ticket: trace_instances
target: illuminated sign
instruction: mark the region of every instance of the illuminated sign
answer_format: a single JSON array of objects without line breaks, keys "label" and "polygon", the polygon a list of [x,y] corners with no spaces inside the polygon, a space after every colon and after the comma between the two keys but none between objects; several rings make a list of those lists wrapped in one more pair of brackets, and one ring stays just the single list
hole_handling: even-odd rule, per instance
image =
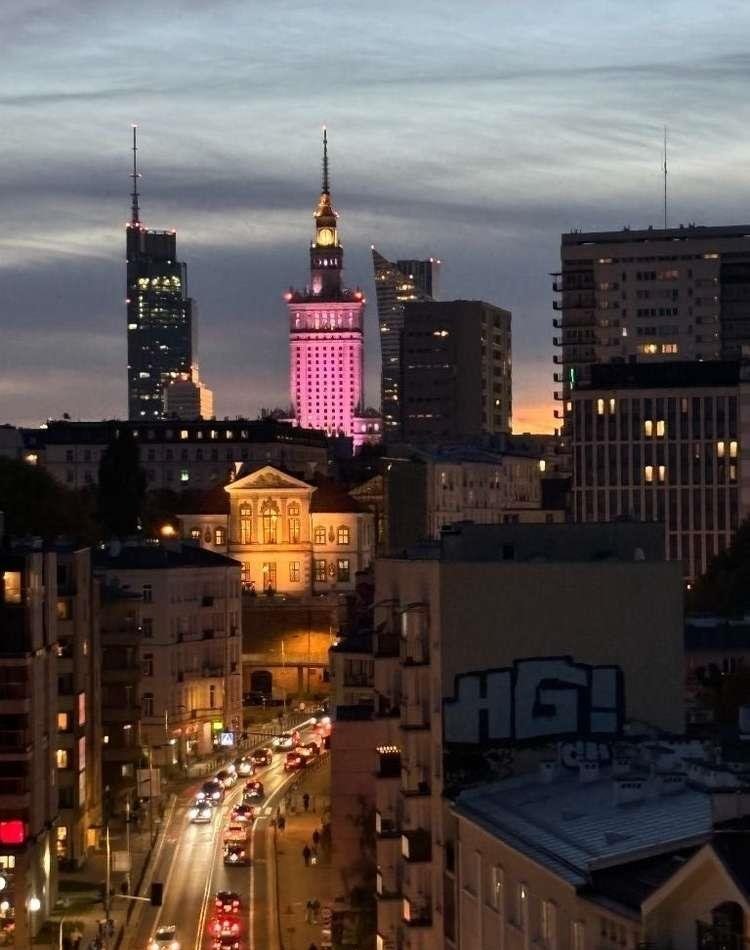
[{"label": "illuminated sign", "polygon": [[234,732],[220,732],[219,745],[223,747],[230,747],[234,745],[235,736]]},{"label": "illuminated sign", "polygon": [[0,844],[7,845],[20,845],[24,843],[26,835],[24,822],[17,820],[0,821]]}]

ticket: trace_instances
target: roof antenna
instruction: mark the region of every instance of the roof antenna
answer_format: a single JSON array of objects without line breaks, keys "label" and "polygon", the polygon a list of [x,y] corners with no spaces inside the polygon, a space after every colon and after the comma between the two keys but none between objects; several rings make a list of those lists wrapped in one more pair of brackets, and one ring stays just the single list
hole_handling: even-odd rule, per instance
[{"label": "roof antenna", "polygon": [[663,163],[664,187],[664,229],[668,230],[668,203],[667,180],[667,128],[665,125],[664,130],[664,140]]},{"label": "roof antenna", "polygon": [[330,194],[329,183],[328,155],[327,148],[327,130],[325,124],[323,127],[323,161],[322,184],[322,192],[325,194]]},{"label": "roof antenna", "polygon": [[133,190],[131,194],[131,223],[135,226],[140,224],[139,210],[138,179],[140,176],[137,169],[137,124],[132,124],[133,142],[132,146],[133,158],[133,170],[130,177],[133,179]]}]

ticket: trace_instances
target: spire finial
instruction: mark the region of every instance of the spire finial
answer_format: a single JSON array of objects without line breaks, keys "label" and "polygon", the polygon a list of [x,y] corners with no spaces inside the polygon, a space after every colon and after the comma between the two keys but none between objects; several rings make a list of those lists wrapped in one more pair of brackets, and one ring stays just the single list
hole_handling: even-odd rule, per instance
[{"label": "spire finial", "polygon": [[322,185],[322,192],[325,194],[330,194],[327,143],[327,129],[325,125],[323,127],[323,162]]},{"label": "spire finial", "polygon": [[138,179],[140,176],[137,169],[137,124],[132,124],[133,142],[132,146],[133,158],[133,169],[131,176],[133,183],[133,189],[131,195],[131,224],[136,225],[140,224],[139,209]]}]

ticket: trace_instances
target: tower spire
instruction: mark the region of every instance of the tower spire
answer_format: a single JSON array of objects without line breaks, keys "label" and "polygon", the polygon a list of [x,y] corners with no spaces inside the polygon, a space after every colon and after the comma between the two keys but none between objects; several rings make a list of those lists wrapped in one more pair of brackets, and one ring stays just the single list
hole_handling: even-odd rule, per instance
[{"label": "tower spire", "polygon": [[131,224],[136,225],[140,225],[139,208],[138,179],[140,176],[137,169],[137,125],[133,124],[132,128],[133,140],[132,148],[133,158],[133,170],[130,177],[133,179],[133,189],[131,193]]},{"label": "tower spire", "polygon": [[330,194],[329,181],[328,153],[327,150],[327,130],[326,126],[323,126],[323,159],[322,182],[322,192],[327,195]]}]

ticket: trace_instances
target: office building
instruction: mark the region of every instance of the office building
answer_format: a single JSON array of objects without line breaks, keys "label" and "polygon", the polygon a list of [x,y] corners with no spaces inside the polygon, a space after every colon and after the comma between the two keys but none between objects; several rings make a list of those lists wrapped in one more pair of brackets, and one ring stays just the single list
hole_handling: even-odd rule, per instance
[{"label": "office building", "polygon": [[[327,134],[323,133],[323,175],[321,193],[314,215],[315,229],[310,251],[310,283],[303,291],[291,290],[285,295],[288,309],[290,338],[290,391],[294,420],[303,428],[323,430],[328,434],[352,437],[355,449],[368,440],[367,422],[362,425],[364,409],[364,351],[363,324],[365,299],[361,289],[350,290],[342,284],[343,248],[339,237],[337,212],[333,208],[329,184]],[[370,420],[371,436],[380,434],[381,422]]]},{"label": "office building", "polygon": [[2,879],[3,905],[0,909],[0,931],[18,947],[26,947],[52,911],[57,897],[57,853],[54,833],[59,814],[56,775],[61,763],[57,747],[58,686],[57,599],[57,566],[54,552],[4,549],[0,552],[0,659],[1,698],[0,725],[0,760],[3,766],[0,781],[0,875]]},{"label": "office building", "polygon": [[747,848],[748,783],[750,775],[743,766],[713,758],[701,742],[668,741],[615,744],[611,761],[564,762],[564,744],[534,772],[459,793],[451,812],[452,829],[445,875],[446,945],[461,950],[484,950],[537,944],[567,950],[595,947],[714,948],[743,946],[746,941],[750,906],[750,861]]},{"label": "office building", "polygon": [[147,424],[117,420],[98,422],[51,421],[39,429],[21,429],[25,448],[23,458],[47,469],[59,482],[73,489],[96,485],[101,457],[120,430],[129,430],[141,446],[140,457],[149,489],[167,488],[177,491],[193,489],[205,490],[226,484],[235,474],[238,464],[272,464],[303,472],[308,477],[328,469],[328,441],[323,433],[306,430],[268,418],[261,420],[238,419],[218,421],[153,420]]},{"label": "office building", "polygon": [[165,389],[165,417],[186,420],[206,420],[214,418],[213,392],[200,380],[197,365],[192,371],[192,378],[187,374],[183,374],[169,382]]},{"label": "office building", "polygon": [[[115,605],[113,614],[105,617],[103,638],[106,668],[103,701],[105,712],[122,700],[122,709],[138,709],[140,720],[120,719],[119,730],[136,730],[139,743],[154,764],[171,765],[194,754],[206,754],[218,747],[220,733],[236,733],[242,726],[240,653],[241,635],[240,565],[230,558],[176,541],[113,544],[95,556],[95,570],[106,588],[115,588],[118,594],[106,600]],[[123,676],[116,682],[111,665],[120,647]],[[128,642],[124,634],[137,625],[141,635]],[[113,740],[116,746],[127,748],[128,737],[118,736]],[[126,594],[136,595],[128,608]],[[112,728],[111,722],[105,718],[104,728]]]},{"label": "office building", "polygon": [[561,240],[561,270],[554,275],[555,309],[561,315],[552,322],[558,332],[553,340],[561,351],[555,356],[557,392],[565,407],[574,388],[589,381],[591,366],[600,363],[739,359],[743,345],[750,344],[750,226],[706,227],[692,226],[675,228],[563,234]]},{"label": "office building", "polygon": [[483,435],[510,432],[512,407],[511,394],[511,312],[481,301],[456,301],[412,302],[404,305],[401,365],[401,428],[403,441],[410,444],[470,441]]},{"label": "office building", "polygon": [[165,418],[165,389],[173,380],[186,376],[190,378],[197,359],[196,347],[197,311],[188,293],[187,265],[177,259],[176,234],[174,230],[157,231],[146,228],[141,221],[139,205],[136,132],[133,128],[133,184],[131,218],[126,227],[126,318],[128,369],[128,418],[139,422]]},{"label": "office building", "polygon": [[750,474],[743,470],[743,456],[750,444],[749,387],[748,369],[742,362],[709,361],[591,366],[589,380],[571,392],[570,438],[573,479],[573,512],[576,522],[600,522],[626,518],[663,524],[668,558],[681,562],[688,581],[705,572],[710,560],[730,544],[737,527],[750,511]]},{"label": "office building", "polygon": [[386,259],[373,246],[372,250],[381,352],[381,408],[385,438],[390,439],[400,436],[401,339],[404,323],[404,305],[408,302],[433,300],[437,295],[437,289],[440,261],[430,258],[426,260],[400,260],[393,262]]}]

